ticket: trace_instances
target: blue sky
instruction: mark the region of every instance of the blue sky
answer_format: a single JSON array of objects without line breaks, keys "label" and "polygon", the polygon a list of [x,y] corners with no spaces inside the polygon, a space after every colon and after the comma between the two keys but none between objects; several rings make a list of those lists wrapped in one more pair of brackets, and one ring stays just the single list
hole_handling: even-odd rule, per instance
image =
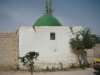
[{"label": "blue sky", "polygon": [[[90,27],[92,30],[92,32],[98,35],[100,35],[100,0],[53,0],[53,4],[54,10],[53,15],[60,21],[63,26],[77,26]],[[21,26],[32,26],[37,19],[44,14],[45,7],[45,3],[44,1],[46,0],[0,0],[0,32],[10,32],[15,31]]]}]

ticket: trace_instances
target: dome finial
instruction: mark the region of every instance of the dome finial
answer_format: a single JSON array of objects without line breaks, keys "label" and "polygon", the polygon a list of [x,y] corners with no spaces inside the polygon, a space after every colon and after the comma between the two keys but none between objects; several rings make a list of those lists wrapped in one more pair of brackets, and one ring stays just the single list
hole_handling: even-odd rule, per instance
[{"label": "dome finial", "polygon": [[47,13],[52,14],[53,10],[52,5],[52,3],[53,5],[52,0],[45,0],[46,6],[46,13],[49,14]]}]

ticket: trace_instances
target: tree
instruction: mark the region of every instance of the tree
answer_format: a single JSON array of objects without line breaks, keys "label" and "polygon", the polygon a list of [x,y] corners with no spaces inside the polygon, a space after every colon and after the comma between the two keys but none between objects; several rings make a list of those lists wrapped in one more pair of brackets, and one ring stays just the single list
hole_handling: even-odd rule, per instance
[{"label": "tree", "polygon": [[88,28],[86,29],[85,29],[79,32],[79,33],[82,37],[82,42],[84,46],[84,49],[92,49],[95,45],[97,42],[96,41],[96,37],[92,35],[94,34],[91,34],[91,32],[89,28]]},{"label": "tree", "polygon": [[76,55],[77,56],[80,67],[82,67],[82,66],[87,64],[87,52],[84,50],[91,49],[95,46],[95,45],[97,42],[96,37],[92,34],[91,33],[90,29],[88,28],[86,29],[85,29],[81,31],[79,31],[76,35],[76,37],[71,39],[70,42],[71,47],[73,51]]},{"label": "tree", "polygon": [[23,64],[23,66],[26,66],[31,73],[31,75],[33,75],[34,65],[34,60],[36,60],[39,55],[39,53],[37,52],[29,52],[22,57],[20,57],[21,61]]},{"label": "tree", "polygon": [[71,48],[72,48],[74,53],[76,54],[78,61],[78,62],[81,68],[82,64],[82,58],[83,50],[84,46],[83,48],[84,44],[83,46],[82,41],[79,37],[79,35],[77,35],[76,38],[71,39],[70,44],[71,44]]}]

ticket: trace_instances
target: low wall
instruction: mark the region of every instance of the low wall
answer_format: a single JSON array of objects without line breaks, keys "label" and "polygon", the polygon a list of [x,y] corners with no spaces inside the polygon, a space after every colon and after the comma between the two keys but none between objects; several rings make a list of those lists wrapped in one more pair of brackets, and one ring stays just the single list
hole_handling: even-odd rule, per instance
[{"label": "low wall", "polygon": [[0,70],[7,70],[16,69],[18,65],[18,33],[0,33]]}]

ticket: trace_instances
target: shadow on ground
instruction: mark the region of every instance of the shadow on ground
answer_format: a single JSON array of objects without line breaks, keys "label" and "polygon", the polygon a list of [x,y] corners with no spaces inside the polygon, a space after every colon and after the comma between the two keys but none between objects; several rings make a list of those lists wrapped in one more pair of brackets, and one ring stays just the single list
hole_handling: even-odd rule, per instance
[{"label": "shadow on ground", "polygon": [[100,71],[95,71],[94,74],[96,75],[100,75]]}]

